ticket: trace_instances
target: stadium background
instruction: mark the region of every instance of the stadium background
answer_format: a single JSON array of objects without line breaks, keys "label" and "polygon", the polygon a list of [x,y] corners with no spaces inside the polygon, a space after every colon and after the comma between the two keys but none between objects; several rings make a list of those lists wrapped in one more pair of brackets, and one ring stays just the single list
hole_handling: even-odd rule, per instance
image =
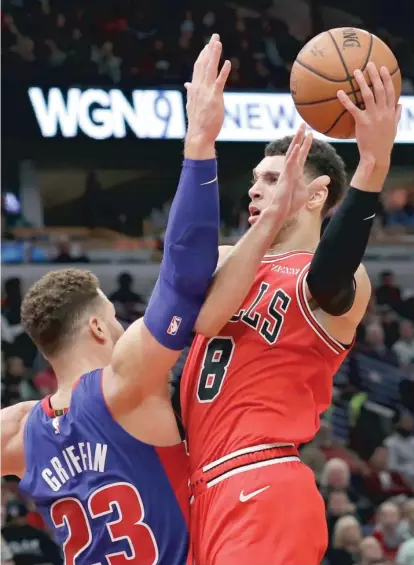
[{"label": "stadium background", "polygon": [[[2,5],[2,407],[24,399],[39,398],[55,389],[55,378],[20,327],[19,308],[23,292],[42,274],[63,264],[82,264],[98,275],[125,325],[142,314],[158,271],[168,210],[179,176],[185,127],[183,83],[189,78],[194,57],[214,30],[219,32],[233,68],[226,97],[226,121],[217,148],[219,156],[223,243],[235,241],[247,228],[246,201],[252,168],[261,157],[265,141],[292,133],[299,123],[288,92],[290,66],[300,48],[311,36],[335,26],[359,26],[374,32],[391,45],[403,71],[403,114],[393,157],[393,165],[382,199],[382,207],[365,260],[375,288],[369,309],[358,331],[357,344],[335,378],[333,403],[314,442],[301,448],[302,458],[314,471],[326,504],[330,543],[326,565],[389,563],[414,564],[414,128],[414,48],[412,30],[414,3],[410,0],[323,0],[210,2],[111,0],[92,1],[7,0]],[[31,502],[20,499],[15,478],[9,476],[2,485],[2,560],[6,564],[8,546],[16,565],[61,562]],[[358,155],[354,142],[335,144],[352,174]],[[171,389],[176,406],[184,357],[171,373]]]}]

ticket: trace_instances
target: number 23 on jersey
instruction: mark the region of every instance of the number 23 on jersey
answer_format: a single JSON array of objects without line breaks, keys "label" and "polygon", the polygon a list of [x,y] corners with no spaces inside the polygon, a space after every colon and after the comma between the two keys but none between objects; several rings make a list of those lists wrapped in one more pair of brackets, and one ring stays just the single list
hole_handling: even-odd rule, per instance
[{"label": "number 23 on jersey", "polygon": [[[68,534],[63,546],[65,565],[80,565],[85,563],[82,554],[94,542],[91,524],[95,520],[106,515],[114,514],[114,519],[105,523],[110,539],[114,545],[114,551],[105,555],[106,560],[92,565],[129,565],[139,563],[139,565],[155,565],[158,561],[159,554],[157,544],[153,533],[149,526],[143,521],[145,516],[141,496],[135,487],[128,483],[120,482],[107,485],[94,491],[90,496],[87,503],[88,513],[77,498],[64,498],[54,503],[51,508],[51,518],[54,525],[57,529],[67,527]],[[130,546],[128,552],[120,550],[116,547],[122,539]]]}]

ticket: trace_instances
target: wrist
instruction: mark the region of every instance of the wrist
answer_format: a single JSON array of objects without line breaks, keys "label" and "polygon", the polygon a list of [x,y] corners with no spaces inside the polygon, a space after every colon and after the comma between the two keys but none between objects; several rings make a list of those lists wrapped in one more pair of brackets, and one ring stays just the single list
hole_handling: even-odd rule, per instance
[{"label": "wrist", "polygon": [[369,192],[380,192],[382,189],[390,168],[390,161],[379,163],[372,157],[361,157],[360,161],[350,184],[357,189]]},{"label": "wrist", "polygon": [[185,158],[196,160],[202,160],[213,159],[216,157],[215,146],[214,142],[208,141],[204,138],[200,136],[192,136],[187,134],[184,144],[184,154]]}]

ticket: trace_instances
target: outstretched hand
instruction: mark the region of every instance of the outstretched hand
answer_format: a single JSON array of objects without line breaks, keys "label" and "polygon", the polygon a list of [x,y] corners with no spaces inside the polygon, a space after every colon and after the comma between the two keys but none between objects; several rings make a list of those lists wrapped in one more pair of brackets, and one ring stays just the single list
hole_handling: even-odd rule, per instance
[{"label": "outstretched hand", "polygon": [[354,76],[360,89],[364,104],[364,110],[355,105],[343,90],[338,91],[337,96],[342,105],[355,118],[355,127],[356,139],[361,159],[377,167],[385,167],[389,166],[392,150],[397,132],[398,125],[401,115],[401,105],[397,103],[394,85],[390,73],[386,67],[381,67],[379,73],[374,63],[370,62],[367,66],[367,71],[372,84],[373,92],[369,86],[365,77],[361,70],[354,70]]},{"label": "outstretched hand", "polygon": [[186,143],[195,143],[201,146],[213,146],[219,134],[224,121],[224,98],[223,93],[226,82],[231,69],[230,61],[225,61],[219,73],[219,63],[222,52],[222,45],[217,34],[213,34],[209,42],[201,52],[195,63],[191,82],[184,84],[187,91],[187,105],[188,127],[186,139]]},{"label": "outstretched hand", "polygon": [[313,136],[311,132],[306,135],[306,124],[303,123],[293,138],[286,154],[284,166],[275,188],[271,204],[268,208],[268,212],[275,212],[278,216],[282,211],[285,218],[293,216],[305,205],[312,193],[319,188],[330,183],[330,179],[326,174],[317,178],[309,184],[307,184],[304,176],[304,167],[312,144]]}]

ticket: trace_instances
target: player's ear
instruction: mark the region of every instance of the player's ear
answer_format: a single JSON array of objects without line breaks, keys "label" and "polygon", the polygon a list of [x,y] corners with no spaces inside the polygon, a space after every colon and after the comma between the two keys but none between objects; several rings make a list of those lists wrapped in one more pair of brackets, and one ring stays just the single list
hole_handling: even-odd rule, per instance
[{"label": "player's ear", "polygon": [[104,324],[96,317],[91,317],[88,322],[89,330],[93,338],[97,341],[102,344],[107,341],[106,332],[106,328]]},{"label": "player's ear", "polygon": [[326,175],[322,175],[313,180],[308,186],[309,192],[309,197],[307,205],[308,210],[322,209],[327,198],[328,194],[328,186],[330,182],[330,177]]}]

